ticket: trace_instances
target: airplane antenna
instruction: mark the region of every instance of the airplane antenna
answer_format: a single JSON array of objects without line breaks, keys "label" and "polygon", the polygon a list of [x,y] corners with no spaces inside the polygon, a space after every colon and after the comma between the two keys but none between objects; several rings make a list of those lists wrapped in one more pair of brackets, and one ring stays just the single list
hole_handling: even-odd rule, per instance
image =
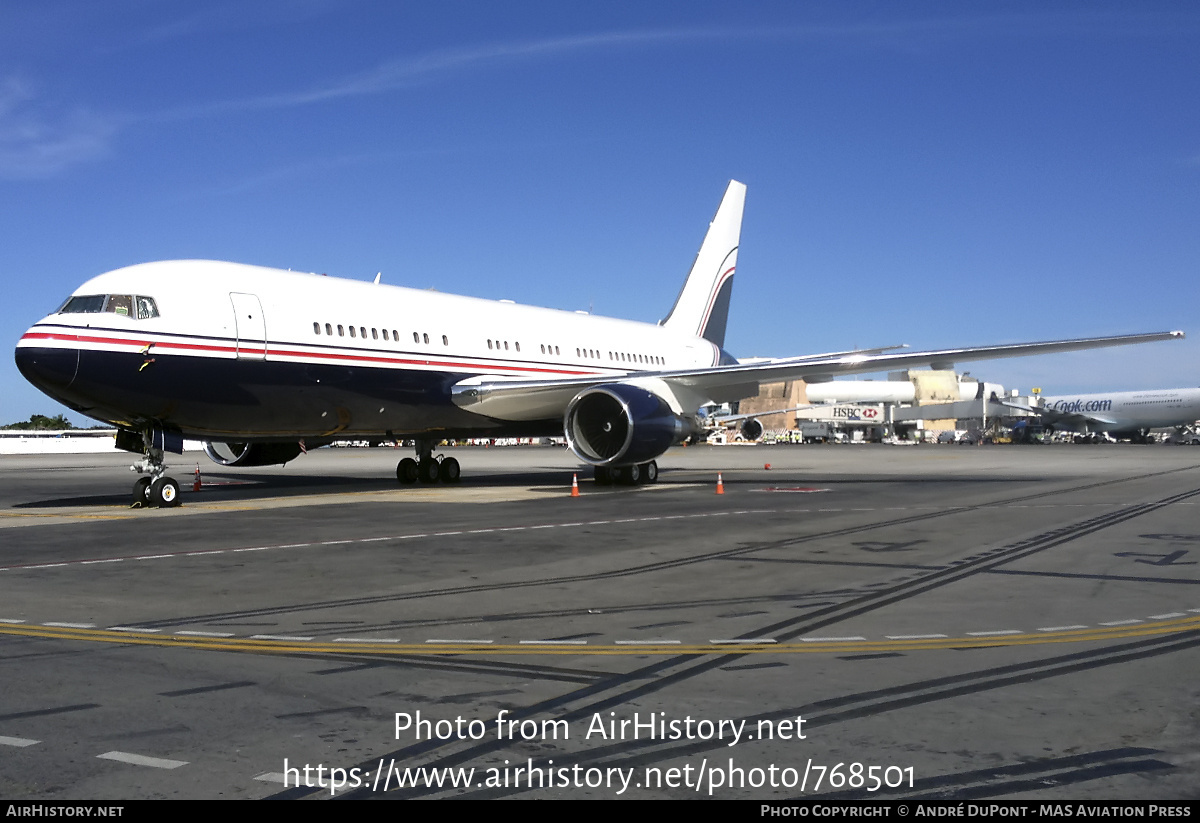
[{"label": "airplane antenna", "polygon": [[380,282],[381,276],[381,272],[379,272],[374,279],[374,284],[379,284]]}]

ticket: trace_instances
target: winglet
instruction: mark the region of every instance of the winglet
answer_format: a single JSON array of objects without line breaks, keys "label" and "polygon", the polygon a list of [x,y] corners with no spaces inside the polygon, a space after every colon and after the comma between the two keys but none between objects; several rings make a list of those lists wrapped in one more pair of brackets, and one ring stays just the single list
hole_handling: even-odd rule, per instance
[{"label": "winglet", "polygon": [[660,325],[707,339],[719,348],[723,347],[737,256],[746,189],[744,184],[731,180],[718,210],[711,224],[689,274],[671,310]]}]

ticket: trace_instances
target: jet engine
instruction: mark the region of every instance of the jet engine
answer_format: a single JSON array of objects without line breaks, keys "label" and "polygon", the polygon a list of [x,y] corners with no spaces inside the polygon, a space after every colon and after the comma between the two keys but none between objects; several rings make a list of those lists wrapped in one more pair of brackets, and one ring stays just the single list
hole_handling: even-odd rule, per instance
[{"label": "jet engine", "polygon": [[743,438],[748,441],[757,441],[762,437],[764,429],[760,421],[754,418],[748,418],[740,425],[740,431]]},{"label": "jet engine", "polygon": [[674,412],[666,400],[649,390],[626,384],[594,386],[581,392],[568,404],[564,420],[565,435],[573,452],[587,463],[597,466],[618,466],[638,464],[652,460],[691,434],[693,428],[687,420]]},{"label": "jet engine", "polygon": [[204,451],[209,458],[216,463],[225,466],[252,467],[285,464],[298,456],[301,452],[301,446],[297,443],[230,443],[207,441],[204,445]]}]

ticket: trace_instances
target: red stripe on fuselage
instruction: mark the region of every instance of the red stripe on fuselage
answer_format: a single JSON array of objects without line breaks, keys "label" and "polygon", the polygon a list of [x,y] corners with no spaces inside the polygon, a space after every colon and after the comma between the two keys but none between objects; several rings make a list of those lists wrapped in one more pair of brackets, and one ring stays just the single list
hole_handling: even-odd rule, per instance
[{"label": "red stripe on fuselage", "polygon": [[135,340],[53,332],[27,332],[20,340],[50,340],[82,344],[128,346],[139,349],[147,348],[231,354],[242,353],[246,355],[309,358],[358,363],[376,363],[403,366],[423,366],[476,373],[494,371],[501,371],[568,376],[600,376],[605,373],[597,371],[486,363],[477,363],[432,359],[419,359],[324,352],[301,351],[277,348],[266,350],[235,346],[141,339]]}]

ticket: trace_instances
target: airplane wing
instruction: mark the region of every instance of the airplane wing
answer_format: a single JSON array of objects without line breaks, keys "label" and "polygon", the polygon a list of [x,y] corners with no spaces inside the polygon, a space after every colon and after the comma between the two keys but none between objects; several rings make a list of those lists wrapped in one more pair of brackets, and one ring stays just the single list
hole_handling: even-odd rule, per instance
[{"label": "airplane wing", "polygon": [[827,358],[843,357],[854,355],[873,355],[908,348],[908,344],[897,344],[895,345],[842,351],[808,355],[789,358],[744,358],[738,360],[739,365],[759,365],[767,363],[792,362],[804,362]]},{"label": "airplane wing", "polygon": [[452,388],[454,404],[474,412],[506,420],[537,420],[558,416],[578,391],[594,386],[628,383],[677,398],[681,410],[690,415],[705,402],[728,402],[756,395],[760,384],[803,378],[811,382],[826,381],[837,375],[859,374],[929,365],[936,369],[950,369],[959,362],[1017,357],[1180,339],[1186,335],[1180,331],[912,352],[870,350],[806,356],[681,370],[640,371],[622,375],[594,376],[548,380],[512,379],[483,375],[463,380]]},{"label": "airplane wing", "polygon": [[733,415],[711,415],[704,418],[704,422],[708,425],[714,427],[726,426],[730,423],[782,414],[813,408],[815,404],[805,404],[784,409]]}]

